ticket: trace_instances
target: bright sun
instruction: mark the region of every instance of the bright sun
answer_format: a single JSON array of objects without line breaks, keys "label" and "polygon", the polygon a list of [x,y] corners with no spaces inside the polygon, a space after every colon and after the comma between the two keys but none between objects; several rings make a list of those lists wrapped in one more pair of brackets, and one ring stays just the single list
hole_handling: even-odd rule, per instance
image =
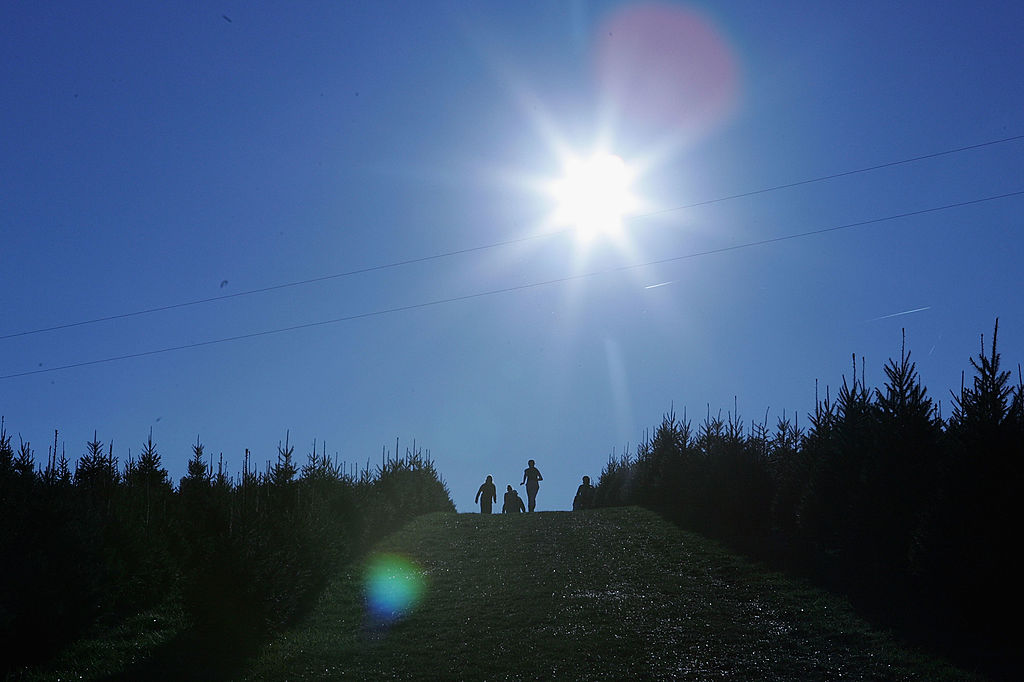
[{"label": "bright sun", "polygon": [[602,152],[585,159],[575,158],[565,161],[563,177],[551,184],[550,190],[557,204],[554,218],[557,223],[574,227],[580,239],[589,240],[599,236],[609,236],[617,234],[622,228],[623,219],[637,207],[637,200],[631,189],[634,173],[620,157],[612,154]]}]

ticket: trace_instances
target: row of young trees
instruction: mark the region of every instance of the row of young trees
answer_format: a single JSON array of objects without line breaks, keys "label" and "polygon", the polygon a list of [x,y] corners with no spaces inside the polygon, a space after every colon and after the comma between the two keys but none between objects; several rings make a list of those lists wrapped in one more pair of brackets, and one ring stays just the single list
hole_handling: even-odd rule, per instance
[{"label": "row of young trees", "polygon": [[412,517],[428,511],[455,511],[449,492],[428,453],[414,447],[401,457],[386,452],[381,465],[348,471],[315,445],[301,464],[287,438],[278,445],[276,460],[260,471],[253,467],[248,449],[237,477],[228,475],[221,455],[215,466],[197,438],[185,476],[175,488],[150,433],[140,453],[121,464],[112,447],[94,436],[73,468],[58,447],[56,434],[45,464],[37,465],[30,443],[20,442],[16,449],[5,426],[0,422],[0,623],[0,640],[13,655],[4,659],[4,669],[44,657],[97,619],[113,620],[170,599],[180,601],[199,632],[236,637],[259,634],[289,622],[318,591],[333,570]]},{"label": "row of young trees", "polygon": [[1023,605],[1019,564],[1012,560],[1024,515],[1024,378],[1002,369],[997,348],[998,319],[990,344],[970,361],[974,377],[952,396],[952,414],[944,420],[922,383],[907,350],[885,364],[885,385],[871,390],[857,375],[856,363],[834,400],[827,390],[804,429],[784,416],[771,428],[766,421],[746,426],[734,411],[724,419],[710,413],[697,425],[670,412],[636,451],[608,461],[594,494],[597,506],[638,504],[650,507],[683,525],[808,574],[853,596],[858,602],[904,627],[963,646],[1008,650],[1018,629],[1005,627]]}]

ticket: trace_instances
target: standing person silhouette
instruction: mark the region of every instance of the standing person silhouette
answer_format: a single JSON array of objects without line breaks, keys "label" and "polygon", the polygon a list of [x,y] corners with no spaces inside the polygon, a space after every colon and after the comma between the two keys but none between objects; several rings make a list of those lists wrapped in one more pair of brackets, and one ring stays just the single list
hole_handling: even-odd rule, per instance
[{"label": "standing person silhouette", "polygon": [[524,475],[523,480],[520,485],[526,484],[529,512],[535,511],[536,503],[536,496],[539,489],[539,483],[543,478],[540,472],[535,466],[535,460],[528,460],[528,467],[524,471]]},{"label": "standing person silhouette", "polygon": [[493,482],[492,476],[488,475],[485,481],[480,487],[476,495],[475,502],[479,501],[482,514],[490,514],[492,509],[492,503],[496,501],[496,488]]}]

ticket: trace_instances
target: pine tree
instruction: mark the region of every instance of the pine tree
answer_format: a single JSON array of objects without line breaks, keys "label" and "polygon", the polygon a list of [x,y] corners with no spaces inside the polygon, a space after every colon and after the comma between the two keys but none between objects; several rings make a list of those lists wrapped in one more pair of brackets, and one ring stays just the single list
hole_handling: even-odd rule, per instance
[{"label": "pine tree", "polygon": [[286,432],[286,438],[283,445],[279,441],[277,461],[270,469],[269,474],[269,480],[272,486],[277,487],[282,487],[292,482],[298,470],[294,462],[294,446],[289,446],[289,432]]},{"label": "pine tree", "polygon": [[11,444],[11,436],[7,433],[3,417],[0,417],[0,477],[12,471],[14,454]]},{"label": "pine tree", "polygon": [[[987,353],[983,336],[979,356],[969,360],[975,372],[970,388],[962,385],[959,396],[953,395],[954,407],[948,430],[948,458],[944,473],[941,504],[933,533],[931,559],[943,569],[943,582],[967,586],[957,594],[965,618],[973,619],[989,611],[988,604],[997,602],[1006,603],[1006,613],[1016,613],[1024,600],[1019,584],[1017,565],[1005,559],[1012,551],[1014,536],[1007,531],[1024,524],[1024,514],[1019,499],[1024,480],[1021,465],[1024,460],[1024,434],[1019,429],[1013,412],[1018,388],[1010,383],[1010,372],[1001,369],[997,343],[998,318],[992,336],[991,350]],[[978,629],[985,636],[1004,642],[1009,635],[1005,624],[991,620]]]},{"label": "pine tree", "polygon": [[193,455],[188,462],[186,476],[180,481],[180,488],[183,493],[189,491],[209,488],[212,481],[212,474],[210,466],[204,459],[204,447],[201,443],[197,434],[197,439],[196,444],[192,446]]},{"label": "pine tree", "polygon": [[957,431],[977,437],[988,438],[992,437],[1010,416],[1010,405],[1015,389],[1009,382],[1011,375],[1009,371],[1000,369],[1000,356],[997,350],[998,318],[997,317],[992,337],[991,353],[986,357],[983,335],[981,349],[978,359],[970,358],[970,362],[975,371],[972,388],[961,387],[960,395],[953,394],[953,414],[950,421]]},{"label": "pine tree", "polygon": [[922,540],[923,514],[937,483],[937,473],[941,459],[941,422],[906,348],[905,332],[899,360],[890,359],[884,367],[887,380],[883,389],[876,389],[874,406],[877,419],[870,443],[864,448],[860,492],[856,508],[857,544],[855,550],[865,566],[866,575],[875,580],[877,596],[906,592],[906,582],[913,570],[912,561]]},{"label": "pine tree", "polygon": [[911,353],[905,350],[905,329],[904,340],[901,346],[901,355],[898,363],[891,358],[883,368],[887,378],[884,391],[875,389],[875,402],[883,418],[893,423],[904,425],[908,428],[932,427],[937,425],[937,415],[935,406],[922,385],[914,363],[910,359]]},{"label": "pine tree", "polygon": [[172,487],[167,470],[162,467],[162,459],[152,438],[152,428],[137,461],[128,460],[124,477],[132,509],[131,514],[140,513],[142,523],[148,534],[150,525],[157,520],[163,520],[166,516],[166,501],[172,491]]},{"label": "pine tree", "polygon": [[772,517],[776,527],[786,533],[794,534],[798,527],[798,517],[801,498],[807,488],[810,474],[810,465],[806,451],[801,445],[805,436],[796,421],[788,419],[784,411],[782,417],[778,418],[775,433],[770,441],[769,470],[773,478],[775,492],[772,503]]},{"label": "pine tree", "polygon": [[117,468],[117,461],[112,454],[112,442],[108,453],[104,454],[102,445],[94,430],[94,437],[92,441],[87,442],[87,452],[77,462],[74,478],[75,485],[86,492],[95,499],[109,496],[114,486],[118,483],[120,479]]},{"label": "pine tree", "polygon": [[16,475],[27,481],[32,480],[35,475],[35,466],[34,453],[31,448],[29,442],[24,441],[20,441],[18,454],[13,463],[13,470]]},{"label": "pine tree", "polygon": [[69,461],[66,456],[63,445],[60,458],[57,460],[56,481],[59,484],[63,486],[69,486],[72,482],[72,475],[70,469]]},{"label": "pine tree", "polygon": [[153,491],[170,488],[170,482],[167,470],[162,467],[162,459],[152,439],[152,429],[150,429],[149,435],[139,456],[133,479],[128,483]]}]

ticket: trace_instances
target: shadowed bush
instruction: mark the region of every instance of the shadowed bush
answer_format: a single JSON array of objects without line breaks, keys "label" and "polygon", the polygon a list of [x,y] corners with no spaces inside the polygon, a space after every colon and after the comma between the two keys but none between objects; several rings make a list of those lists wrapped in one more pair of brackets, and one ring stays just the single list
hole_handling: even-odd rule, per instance
[{"label": "shadowed bush", "polygon": [[1000,364],[997,321],[989,350],[983,340],[980,355],[969,360],[975,375],[953,398],[953,415],[945,422],[930,398],[904,345],[899,358],[886,362],[884,387],[872,390],[857,375],[856,356],[850,380],[844,377],[837,397],[817,401],[806,432],[783,416],[770,434],[766,422],[745,427],[734,411],[725,420],[708,414],[694,434],[690,422],[670,412],[634,453],[610,459],[599,480],[594,502],[599,506],[642,504],[687,527],[727,540],[734,546],[802,572],[857,599],[858,603],[889,621],[942,646],[953,646],[980,661],[1005,660],[1015,644],[1012,620],[1024,604],[1017,563],[1007,560],[1024,517],[1018,498],[1024,484],[1024,380],[1019,365],[1016,386]]},{"label": "shadowed bush", "polygon": [[45,467],[37,470],[30,443],[21,443],[16,454],[4,424],[0,423],[0,574],[0,636],[12,655],[4,657],[2,673],[26,663],[44,659],[97,619],[111,622],[168,599],[181,601],[197,633],[216,641],[236,642],[288,624],[310,603],[331,573],[382,536],[422,512],[455,510],[450,495],[428,455],[416,450],[401,458],[387,458],[377,470],[349,476],[314,446],[305,466],[299,468],[288,440],[278,446],[278,460],[261,473],[251,468],[248,450],[237,482],[225,473],[222,456],[215,472],[197,439],[186,475],[175,491],[150,433],[139,454],[120,467],[112,449],[93,435],[72,476],[63,453],[58,459],[56,437]]}]

